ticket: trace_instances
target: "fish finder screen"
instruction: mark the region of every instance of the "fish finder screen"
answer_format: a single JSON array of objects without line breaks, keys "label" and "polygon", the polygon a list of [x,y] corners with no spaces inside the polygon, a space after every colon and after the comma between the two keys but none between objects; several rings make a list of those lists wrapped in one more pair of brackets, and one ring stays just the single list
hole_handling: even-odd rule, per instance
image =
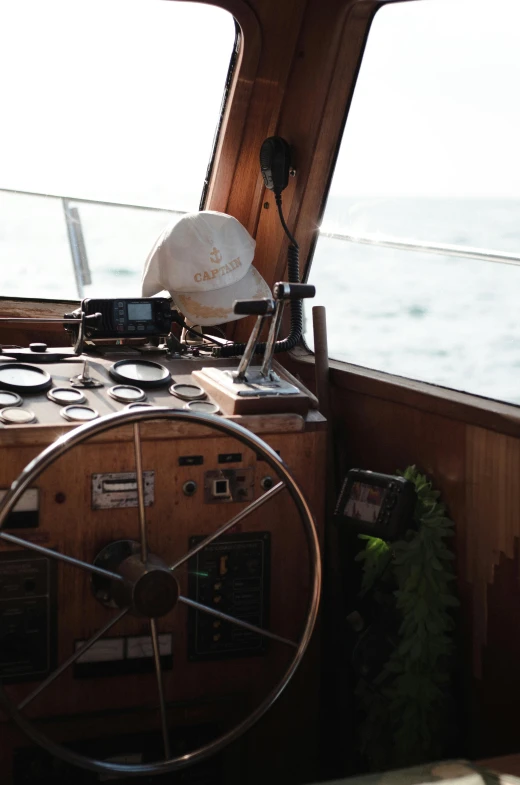
[{"label": "fish finder screen", "polygon": [[128,303],[128,321],[152,321],[152,307],[151,303]]},{"label": "fish finder screen", "polygon": [[344,509],[344,514],[349,517],[368,523],[374,523],[377,521],[387,490],[386,488],[360,482],[353,482],[349,497],[346,505]]}]

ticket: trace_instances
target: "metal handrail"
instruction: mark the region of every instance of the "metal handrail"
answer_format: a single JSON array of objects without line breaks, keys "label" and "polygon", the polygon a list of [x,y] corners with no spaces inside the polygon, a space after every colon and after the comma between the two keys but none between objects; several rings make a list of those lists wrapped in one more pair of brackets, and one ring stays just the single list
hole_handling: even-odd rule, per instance
[{"label": "metal handrail", "polygon": [[0,192],[12,193],[56,199],[62,202],[68,237],[78,297],[83,300],[84,294],[84,286],[91,284],[91,277],[86,247],[83,235],[81,220],[78,209],[71,206],[70,202],[93,204],[108,206],[123,207],[141,210],[166,212],[177,215],[185,215],[187,211],[179,211],[161,207],[145,206],[72,197],[66,197],[55,194],[50,194],[0,187]]},{"label": "metal handrail", "polygon": [[391,248],[401,250],[432,253],[442,255],[453,256],[503,264],[520,265],[520,255],[503,253],[490,250],[447,244],[395,239],[386,237],[359,236],[321,231],[319,236],[343,241],[360,244]]},{"label": "metal handrail", "polygon": [[29,191],[19,189],[0,187],[0,192],[15,193],[26,195],[53,198],[62,200],[66,199],[70,202],[80,202],[88,204],[94,204],[106,206],[124,207],[149,211],[166,212],[178,215],[185,215],[187,211],[181,211],[172,209],[167,207],[138,205],[127,203],[123,203],[112,201],[106,201],[70,196],[65,197],[61,195],[48,193]]},{"label": "metal handrail", "polygon": [[[414,240],[393,238],[386,236],[359,236],[342,233],[319,230],[320,237],[353,243],[409,251],[430,253],[471,259],[502,264],[520,265],[520,254],[505,253],[486,249],[439,243],[425,242]],[[54,198],[62,200],[65,212],[70,211],[69,202],[79,202],[106,206],[123,207],[148,211],[166,212],[177,215],[185,215],[186,211],[175,210],[166,207],[146,206],[110,201],[105,201],[75,197],[65,197],[55,194],[50,194],[0,187],[0,192],[17,193],[27,195]],[[73,238],[69,238],[79,294],[79,290],[88,280],[89,274],[84,245],[79,259],[75,259]],[[74,215],[74,225],[80,229],[79,220],[79,215]],[[67,220],[67,227],[70,231],[72,222]]]}]

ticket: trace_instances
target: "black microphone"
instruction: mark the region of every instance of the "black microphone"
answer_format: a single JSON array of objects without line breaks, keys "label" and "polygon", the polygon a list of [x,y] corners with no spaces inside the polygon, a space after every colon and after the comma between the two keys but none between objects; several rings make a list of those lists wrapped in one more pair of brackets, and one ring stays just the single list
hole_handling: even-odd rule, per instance
[{"label": "black microphone", "polygon": [[291,157],[290,146],[283,138],[274,136],[266,139],[263,143],[260,152],[260,166],[262,175],[266,188],[275,192],[275,194],[279,194],[287,187],[289,178],[289,172],[291,164]]}]

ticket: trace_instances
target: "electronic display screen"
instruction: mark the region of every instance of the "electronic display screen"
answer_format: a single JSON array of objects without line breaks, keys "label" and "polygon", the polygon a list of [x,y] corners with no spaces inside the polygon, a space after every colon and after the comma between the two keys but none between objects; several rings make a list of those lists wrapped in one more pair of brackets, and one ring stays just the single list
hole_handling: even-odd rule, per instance
[{"label": "electronic display screen", "polygon": [[134,302],[136,303],[128,303],[127,309],[128,311],[128,321],[138,321],[142,322],[147,321],[152,321],[152,304],[144,302],[145,303]]},{"label": "electronic display screen", "polygon": [[387,492],[387,488],[364,483],[357,481],[352,484],[349,497],[344,509],[344,514],[349,517],[368,523],[376,523],[385,497]]}]

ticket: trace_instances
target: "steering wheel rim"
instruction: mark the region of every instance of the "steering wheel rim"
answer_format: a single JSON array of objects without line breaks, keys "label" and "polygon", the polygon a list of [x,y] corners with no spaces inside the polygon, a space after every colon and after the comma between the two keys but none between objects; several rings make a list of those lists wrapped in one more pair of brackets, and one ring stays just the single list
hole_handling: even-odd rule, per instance
[{"label": "steering wheel rim", "polygon": [[[146,409],[117,412],[86,423],[67,432],[46,448],[25,467],[11,486],[0,505],[0,540],[23,547],[95,572],[94,566],[5,533],[1,531],[9,514],[28,487],[61,456],[90,438],[116,427],[134,424],[134,440],[138,491],[141,484],[139,423],[161,419],[203,425],[235,438],[261,456],[276,473],[282,483],[258,498],[265,501],[274,495],[273,491],[287,489],[295,505],[305,531],[309,558],[310,588],[307,612],[301,636],[292,659],[279,680],[266,697],[248,716],[222,735],[186,754],[156,762],[136,764],[113,763],[82,755],[46,737],[22,714],[20,707],[29,703],[26,699],[16,706],[12,703],[0,679],[0,704],[30,739],[53,755],[75,766],[99,773],[132,776],[162,774],[179,770],[207,759],[244,734],[265,714],[283,692],[302,660],[312,635],[318,611],[321,585],[321,568],[319,544],[311,512],[303,495],[284,462],[272,448],[256,435],[237,423],[210,414],[159,407],[151,407]],[[164,711],[164,699],[158,655],[155,619],[150,618],[151,634],[154,651],[160,702],[161,721],[165,753],[168,749]],[[128,608],[115,617],[89,640],[90,646],[123,617]],[[82,654],[77,652],[49,676],[49,684]],[[205,545],[221,536],[230,525],[230,521],[204,540]],[[257,499],[245,509],[251,511],[264,503]],[[264,630],[264,635],[287,643],[291,642]],[[45,680],[32,694],[34,698],[47,685]],[[181,561],[177,560],[170,569],[174,570],[190,557],[185,556]],[[144,503],[141,521],[144,521]]]}]

